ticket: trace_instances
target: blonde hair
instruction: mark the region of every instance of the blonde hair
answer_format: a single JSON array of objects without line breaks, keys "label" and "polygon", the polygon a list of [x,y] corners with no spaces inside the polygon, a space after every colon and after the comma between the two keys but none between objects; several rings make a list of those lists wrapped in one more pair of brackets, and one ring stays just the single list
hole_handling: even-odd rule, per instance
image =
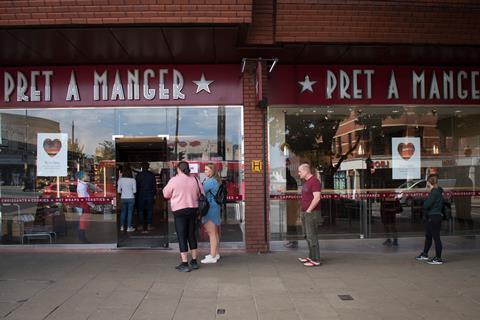
[{"label": "blonde hair", "polygon": [[212,176],[211,177],[217,180],[218,183],[221,183],[221,179],[218,173],[218,171],[215,165],[216,164],[211,163],[207,163],[205,166],[209,168],[212,172]]}]

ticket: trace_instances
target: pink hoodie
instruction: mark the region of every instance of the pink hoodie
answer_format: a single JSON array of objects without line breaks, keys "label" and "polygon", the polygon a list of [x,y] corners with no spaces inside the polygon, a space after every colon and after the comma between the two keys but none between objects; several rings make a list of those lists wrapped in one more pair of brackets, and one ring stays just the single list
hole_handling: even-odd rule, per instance
[{"label": "pink hoodie", "polygon": [[201,183],[193,176],[189,176],[182,174],[178,174],[170,179],[166,186],[164,187],[163,192],[164,198],[170,200],[171,207],[172,211],[175,211],[186,208],[198,208],[198,203],[199,189],[200,187],[201,193],[204,193],[203,187]]}]

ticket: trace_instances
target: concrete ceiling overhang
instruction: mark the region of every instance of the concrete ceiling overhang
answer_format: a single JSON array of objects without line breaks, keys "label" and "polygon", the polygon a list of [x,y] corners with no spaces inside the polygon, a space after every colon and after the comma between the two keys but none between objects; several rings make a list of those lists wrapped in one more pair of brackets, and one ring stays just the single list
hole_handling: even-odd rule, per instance
[{"label": "concrete ceiling overhang", "polygon": [[280,64],[366,65],[425,65],[458,66],[477,66],[480,59],[480,46],[441,46],[431,45],[328,43],[304,43],[298,44],[278,43],[274,45],[252,46],[245,43],[246,25],[216,26],[153,26],[92,27],[0,28],[0,66],[44,66],[118,64],[222,64],[239,63],[239,69],[242,58],[278,58]]}]

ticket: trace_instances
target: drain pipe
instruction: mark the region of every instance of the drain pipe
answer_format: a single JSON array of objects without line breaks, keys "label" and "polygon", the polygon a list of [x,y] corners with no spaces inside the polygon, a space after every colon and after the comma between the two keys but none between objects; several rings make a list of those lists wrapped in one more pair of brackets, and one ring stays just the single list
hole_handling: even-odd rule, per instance
[{"label": "drain pipe", "polygon": [[268,212],[267,207],[267,170],[268,166],[267,165],[267,152],[266,129],[266,108],[262,113],[262,124],[263,128],[262,132],[262,136],[263,160],[262,158],[263,164],[263,182],[264,208],[264,231],[265,243],[267,251],[269,250],[268,237],[268,230],[267,223],[268,221],[267,216]]}]

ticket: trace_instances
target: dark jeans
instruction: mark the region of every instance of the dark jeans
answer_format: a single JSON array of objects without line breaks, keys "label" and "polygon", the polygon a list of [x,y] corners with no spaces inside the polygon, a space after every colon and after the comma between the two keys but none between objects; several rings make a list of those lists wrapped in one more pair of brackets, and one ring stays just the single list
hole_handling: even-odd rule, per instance
[{"label": "dark jeans", "polygon": [[441,228],[442,216],[440,215],[429,215],[427,219],[425,227],[425,239],[424,254],[426,254],[427,256],[432,244],[432,237],[435,242],[435,249],[437,258],[441,258],[442,250],[442,243],[440,239],[440,232]]},{"label": "dark jeans", "polygon": [[309,258],[314,261],[319,262],[320,258],[320,254],[318,238],[317,230],[318,224],[318,218],[320,215],[320,211],[314,211],[310,213],[305,212],[301,212],[301,219],[306,240],[308,245],[309,253]]},{"label": "dark jeans", "polygon": [[121,216],[120,223],[121,221],[121,226],[125,226],[126,218],[128,222],[127,227],[132,227],[132,214],[135,201],[133,198],[131,199],[121,199]]},{"label": "dark jeans", "polygon": [[147,224],[151,225],[152,223],[153,225],[153,209],[154,201],[153,197],[152,199],[139,198],[138,201],[137,205],[138,219],[138,225],[142,225],[143,227],[144,222],[144,218],[143,214],[145,208],[147,212]]},{"label": "dark jeans", "polygon": [[190,246],[190,250],[197,249],[197,242],[196,238],[195,229],[197,218],[197,208],[187,208],[179,210],[173,212],[175,224],[175,228],[179,244],[180,252],[188,252]]}]

